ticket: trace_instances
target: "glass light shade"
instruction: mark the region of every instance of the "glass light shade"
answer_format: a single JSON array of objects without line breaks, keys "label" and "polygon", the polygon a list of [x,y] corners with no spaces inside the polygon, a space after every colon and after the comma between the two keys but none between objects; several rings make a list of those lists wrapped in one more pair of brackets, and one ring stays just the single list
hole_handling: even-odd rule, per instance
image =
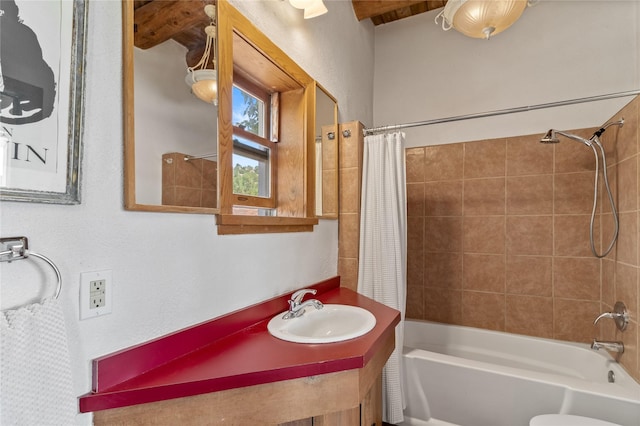
[{"label": "glass light shade", "polygon": [[314,0],[312,4],[304,9],[304,19],[310,19],[324,14],[328,12],[328,11],[322,0]]},{"label": "glass light shade", "polygon": [[527,6],[527,0],[463,0],[457,3],[457,10],[453,11],[453,15],[452,26],[458,31],[470,37],[487,39],[491,36],[499,33],[510,27],[522,14]]},{"label": "glass light shade", "polygon": [[207,69],[203,69],[201,70],[196,70],[187,73],[185,80],[186,84],[190,86],[193,94],[204,102],[212,104],[217,104],[217,75],[215,70]]},{"label": "glass light shade", "polygon": [[289,0],[289,3],[294,7],[300,9],[304,9],[310,7],[314,2],[314,0]]}]

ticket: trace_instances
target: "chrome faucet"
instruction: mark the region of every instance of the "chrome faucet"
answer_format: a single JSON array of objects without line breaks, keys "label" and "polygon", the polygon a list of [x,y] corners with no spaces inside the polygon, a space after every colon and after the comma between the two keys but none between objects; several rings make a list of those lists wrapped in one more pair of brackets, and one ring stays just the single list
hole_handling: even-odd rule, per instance
[{"label": "chrome faucet", "polygon": [[605,318],[610,318],[614,320],[619,331],[623,331],[625,330],[629,321],[629,314],[624,303],[619,301],[615,303],[614,312],[607,312],[603,313],[596,318],[594,322],[594,326],[598,323],[600,319]]},{"label": "chrome faucet", "polygon": [[292,294],[291,299],[287,302],[289,302],[289,311],[281,318],[286,319],[297,318],[301,316],[305,313],[305,308],[312,306],[318,309],[323,309],[323,304],[316,299],[310,299],[304,302],[302,302],[303,297],[307,294],[311,294],[315,295],[318,291],[314,289],[302,289]]},{"label": "chrome faucet", "polygon": [[604,349],[608,351],[615,352],[621,354],[624,352],[624,346],[623,342],[615,341],[599,341],[594,339],[590,347],[595,350]]}]

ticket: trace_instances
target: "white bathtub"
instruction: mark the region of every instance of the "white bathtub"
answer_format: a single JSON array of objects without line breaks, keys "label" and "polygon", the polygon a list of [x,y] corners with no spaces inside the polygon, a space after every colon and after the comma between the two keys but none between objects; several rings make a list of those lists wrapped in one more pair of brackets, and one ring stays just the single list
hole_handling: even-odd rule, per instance
[{"label": "white bathtub", "polygon": [[[404,425],[436,426],[447,425],[478,426],[527,426],[532,417],[541,414],[572,414],[600,419],[623,425],[640,426],[640,386],[604,351],[592,351],[588,345],[536,338],[459,326],[454,326],[422,321],[406,320],[404,328],[404,370],[407,389],[407,405]],[[615,383],[608,382],[611,375],[615,377]]]}]

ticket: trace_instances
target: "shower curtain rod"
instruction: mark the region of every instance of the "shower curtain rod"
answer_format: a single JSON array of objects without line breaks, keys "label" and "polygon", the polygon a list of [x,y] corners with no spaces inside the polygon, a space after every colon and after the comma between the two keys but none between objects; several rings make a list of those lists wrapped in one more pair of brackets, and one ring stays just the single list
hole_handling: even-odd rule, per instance
[{"label": "shower curtain rod", "polygon": [[576,104],[610,99],[629,96],[640,95],[640,90],[631,90],[633,91],[620,92],[588,97],[574,99],[562,101],[533,105],[486,112],[455,116],[416,122],[394,125],[381,126],[363,130],[364,136],[370,135],[386,131],[444,123],[478,118],[482,118],[500,115],[531,111],[535,110]]}]

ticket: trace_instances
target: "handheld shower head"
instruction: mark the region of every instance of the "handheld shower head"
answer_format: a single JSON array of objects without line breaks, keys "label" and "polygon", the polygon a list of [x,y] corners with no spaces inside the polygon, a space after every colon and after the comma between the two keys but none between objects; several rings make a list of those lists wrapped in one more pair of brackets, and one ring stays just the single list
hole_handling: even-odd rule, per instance
[{"label": "handheld shower head", "polygon": [[550,144],[558,143],[560,142],[556,135],[556,133],[554,129],[550,129],[540,141],[541,143]]},{"label": "handheld shower head", "polygon": [[604,125],[598,130],[596,131],[592,137],[595,136],[600,137],[610,125],[617,125],[621,128],[624,124],[624,117],[619,120],[614,122],[609,122]]}]

